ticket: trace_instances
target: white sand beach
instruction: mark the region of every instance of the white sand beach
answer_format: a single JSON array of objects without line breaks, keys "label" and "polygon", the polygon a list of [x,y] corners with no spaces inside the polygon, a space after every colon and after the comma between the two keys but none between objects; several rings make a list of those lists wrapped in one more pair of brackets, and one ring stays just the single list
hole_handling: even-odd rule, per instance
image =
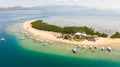
[{"label": "white sand beach", "polygon": [[28,21],[27,21],[23,23],[22,22],[22,26],[23,30],[29,33],[33,36],[37,38],[48,40],[50,40],[56,42],[69,44],[73,44],[76,45],[74,44],[79,45],[84,45],[88,46],[91,45],[95,45],[100,46],[98,45],[103,46],[109,46],[120,47],[120,39],[116,39],[106,38],[101,38],[100,36],[96,42],[88,41],[87,40],[78,42],[79,41],[74,41],[66,40],[54,37],[56,36],[54,35],[60,35],[60,33],[53,32],[47,31],[39,30],[32,28],[31,23],[32,22],[37,20],[30,20]]}]

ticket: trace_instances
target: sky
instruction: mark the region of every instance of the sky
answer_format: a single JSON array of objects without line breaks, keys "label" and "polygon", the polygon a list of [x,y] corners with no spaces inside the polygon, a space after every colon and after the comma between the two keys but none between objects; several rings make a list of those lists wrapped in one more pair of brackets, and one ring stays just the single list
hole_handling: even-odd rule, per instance
[{"label": "sky", "polygon": [[0,0],[0,7],[10,7],[19,6],[28,7],[39,6],[54,5],[69,5],[80,6],[84,6],[97,9],[104,9],[108,10],[106,9],[113,10],[120,10],[120,0]]}]

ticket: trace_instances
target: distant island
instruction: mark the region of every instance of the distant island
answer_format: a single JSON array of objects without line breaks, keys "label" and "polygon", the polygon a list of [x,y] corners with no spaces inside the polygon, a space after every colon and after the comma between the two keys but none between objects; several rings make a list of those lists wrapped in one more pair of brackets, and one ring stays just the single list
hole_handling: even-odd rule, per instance
[{"label": "distant island", "polygon": [[112,38],[120,38],[120,33],[118,32],[117,32],[110,37]]},{"label": "distant island", "polygon": [[86,10],[86,9],[91,11],[95,11],[96,9],[86,7],[82,6],[72,6],[68,5],[70,6],[64,5],[65,6],[59,5],[48,5],[44,6],[40,6],[26,7],[21,6],[7,7],[0,7],[0,10],[47,10],[45,9],[50,10],[54,10],[58,9],[56,10],[60,9],[64,10],[62,9],[71,9],[72,8],[74,10],[79,10],[77,9],[85,10]]}]

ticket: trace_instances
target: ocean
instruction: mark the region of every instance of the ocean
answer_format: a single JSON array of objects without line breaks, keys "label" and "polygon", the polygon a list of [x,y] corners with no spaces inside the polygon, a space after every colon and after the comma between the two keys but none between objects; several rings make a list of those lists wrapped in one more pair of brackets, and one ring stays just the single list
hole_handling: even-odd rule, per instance
[{"label": "ocean", "polygon": [[120,26],[119,20],[120,16],[111,14],[108,15],[100,14],[82,13],[78,11],[70,11],[72,12],[66,11],[51,11],[33,10],[1,10],[0,13],[0,38],[4,37],[5,39],[5,41],[0,41],[0,67],[91,67],[120,67],[120,50],[114,50],[114,51],[110,53],[106,52],[97,51],[94,53],[90,53],[92,52],[87,49],[86,50],[78,49],[81,51],[76,54],[77,55],[72,54],[71,49],[77,46],[63,44],[57,43],[44,47],[43,46],[42,47],[43,43],[39,43],[29,39],[26,39],[22,41],[19,40],[19,37],[23,36],[23,35],[19,33],[20,29],[20,23],[21,23],[27,20],[36,19],[42,19],[51,24],[54,24],[62,26],[71,26],[73,25],[84,26],[84,25],[92,27],[99,31],[109,33],[107,34],[111,34],[117,31],[120,31],[119,24]]}]

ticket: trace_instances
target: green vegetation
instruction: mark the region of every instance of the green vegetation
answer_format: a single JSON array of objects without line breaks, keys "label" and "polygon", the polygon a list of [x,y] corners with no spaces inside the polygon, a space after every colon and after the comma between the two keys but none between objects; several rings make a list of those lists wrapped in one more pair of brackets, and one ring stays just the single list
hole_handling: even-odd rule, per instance
[{"label": "green vegetation", "polygon": [[85,32],[85,33],[90,35],[94,35],[94,30],[91,28],[85,27],[87,26],[81,27],[77,27],[73,26],[71,27],[64,27],[63,30],[64,33],[68,33],[69,34],[79,32],[83,32],[81,33]]},{"label": "green vegetation", "polygon": [[62,28],[58,26],[48,24],[44,22],[42,21],[44,20],[38,20],[36,21],[31,23],[33,28],[37,28],[36,29],[49,31],[60,32],[62,31]]},{"label": "green vegetation", "polygon": [[85,26],[83,27],[78,27],[72,26],[74,27],[64,27],[63,30],[64,33],[68,33],[69,34],[78,32],[82,32],[83,33],[84,32],[89,35],[94,35],[95,33],[93,29]]},{"label": "green vegetation", "polygon": [[[49,31],[58,32],[68,34],[73,34],[77,32],[86,33],[88,35],[96,35],[100,37],[108,37],[108,35],[104,33],[99,33],[101,32],[94,31],[94,29],[84,26],[85,27],[74,27],[76,26],[63,27],[64,28],[54,25],[53,25],[43,22],[43,20],[38,20],[36,21],[31,23],[33,28],[37,28],[36,29]],[[67,37],[68,37],[68,36],[67,35]]]},{"label": "green vegetation", "polygon": [[100,37],[108,37],[108,35],[104,33],[101,33],[97,31],[94,31],[94,29],[84,26],[85,27],[65,27],[63,28],[63,32],[66,33],[70,34],[73,33],[80,32],[84,33],[84,32],[88,35],[96,35]]},{"label": "green vegetation", "polygon": [[112,38],[120,38],[120,33],[118,32],[117,32],[110,37]]},{"label": "green vegetation", "polygon": [[99,36],[100,37],[108,37],[108,34],[96,32],[94,34]]}]

